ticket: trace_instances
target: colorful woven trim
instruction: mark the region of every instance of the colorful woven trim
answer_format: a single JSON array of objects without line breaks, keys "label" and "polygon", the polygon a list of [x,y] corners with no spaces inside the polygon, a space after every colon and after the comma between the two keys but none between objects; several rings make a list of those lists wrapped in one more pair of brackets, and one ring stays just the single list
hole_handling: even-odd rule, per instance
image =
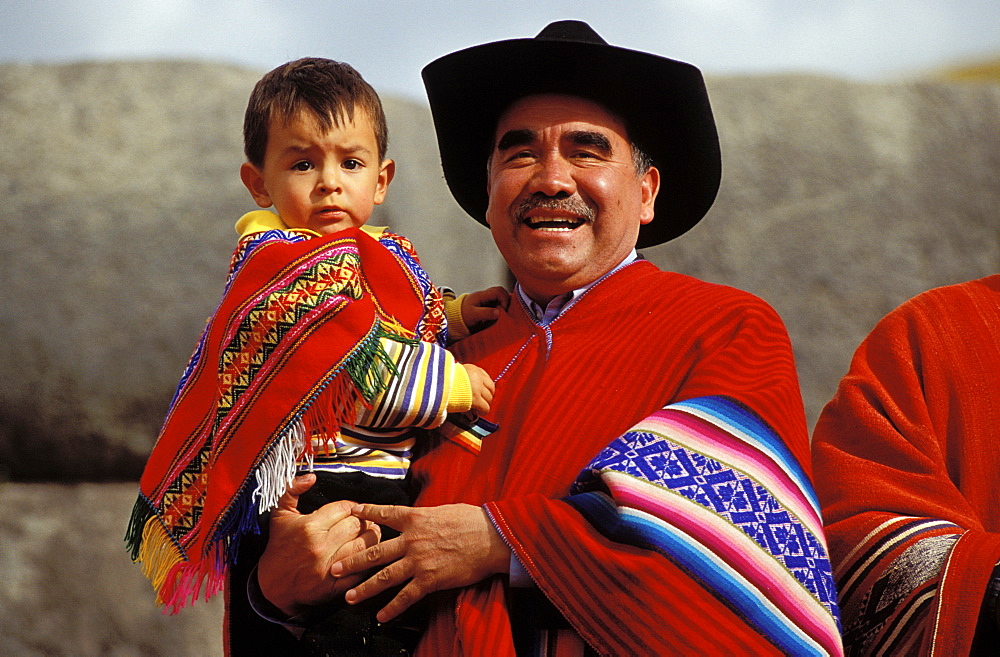
[{"label": "colorful woven trim", "polygon": [[672,404],[645,419],[599,454],[579,478],[568,500],[600,531],[616,541],[657,550],[703,582],[719,598],[790,655],[823,655],[840,653],[839,618],[835,588],[816,499],[805,473],[775,433],[748,409],[725,397],[705,397]]},{"label": "colorful woven trim", "polygon": [[233,561],[242,535],[259,531],[259,514],[274,508],[296,472],[296,461],[311,450],[311,435],[330,435],[354,417],[357,403],[368,403],[385,388],[384,370],[396,367],[380,343],[383,338],[412,343],[413,330],[424,316],[424,301],[404,263],[359,230],[353,229],[327,237],[304,241],[282,230],[248,236],[238,246],[226,292],[188,365],[142,479],[126,535],[127,547],[157,591],[157,600],[173,613],[203,595],[206,599],[222,589],[227,565]]},{"label": "colorful woven trim", "polygon": [[483,438],[498,430],[499,425],[479,417],[473,413],[456,414],[450,414],[447,420],[437,431],[442,436],[460,445],[474,454],[481,452]]},{"label": "colorful woven trim", "polygon": [[839,563],[836,574],[841,593],[841,604],[845,621],[843,642],[859,654],[912,654],[919,646],[924,634],[914,629],[921,626],[919,621],[930,616],[937,596],[944,567],[956,543],[966,531],[960,527],[944,520],[884,514],[886,520],[875,527],[861,544]]}]

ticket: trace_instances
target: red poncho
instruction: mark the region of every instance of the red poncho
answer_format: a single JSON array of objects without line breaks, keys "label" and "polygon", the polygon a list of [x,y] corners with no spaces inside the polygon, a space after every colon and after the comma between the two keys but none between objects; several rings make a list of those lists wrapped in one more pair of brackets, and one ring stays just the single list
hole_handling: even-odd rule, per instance
[{"label": "red poncho", "polygon": [[924,292],[886,316],[860,346],[836,395],[821,415],[814,434],[815,470],[840,594],[846,649],[853,654],[967,655],[972,644],[977,618],[991,572],[1000,558],[1000,359],[1000,275]]},{"label": "red poncho", "polygon": [[[540,590],[574,629],[563,632],[581,650],[580,637],[600,652],[632,655],[709,654],[779,654],[766,630],[752,625],[711,587],[659,551],[609,539],[568,500],[574,480],[614,439],[667,404],[694,398],[723,396],[759,415],[762,434],[773,430],[775,443],[790,470],[798,470],[798,484],[788,484],[792,498],[808,486],[808,440],[790,344],[779,318],[764,302],[744,292],[657,270],[641,260],[600,281],[546,328],[537,326],[516,299],[497,325],[458,343],[457,358],[483,366],[498,382],[489,419],[500,424],[499,432],[485,439],[479,457],[453,443],[443,443],[414,463],[413,473],[422,486],[418,506],[462,502],[485,506]],[[419,652],[425,655],[510,655],[514,654],[506,578],[496,577],[468,589],[440,593]],[[825,645],[814,653],[840,652],[834,619],[823,609]],[[802,602],[775,602],[794,616]],[[812,523],[819,534],[817,509]],[[826,594],[832,597],[832,575]]]},{"label": "red poncho", "polygon": [[310,442],[296,442],[296,424],[325,435],[354,419],[355,404],[362,398],[370,400],[378,390],[376,363],[386,359],[379,337],[431,339],[442,326],[443,309],[434,317],[427,308],[440,308],[440,295],[429,285],[406,239],[385,232],[379,242],[355,227],[329,236],[306,239],[294,232],[270,231],[249,235],[240,241],[231,264],[230,279],[223,297],[188,364],[143,475],[125,542],[153,584],[159,601],[175,611],[198,598],[203,588],[206,599],[221,590],[228,565],[233,561],[241,537],[256,530],[259,513],[269,509],[295,472],[295,460]]}]

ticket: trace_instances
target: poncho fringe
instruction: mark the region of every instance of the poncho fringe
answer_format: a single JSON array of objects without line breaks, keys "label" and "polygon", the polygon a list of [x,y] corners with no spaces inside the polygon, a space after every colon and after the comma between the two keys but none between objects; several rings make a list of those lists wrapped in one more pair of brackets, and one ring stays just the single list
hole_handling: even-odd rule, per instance
[{"label": "poncho fringe", "polygon": [[259,533],[259,516],[277,507],[278,501],[293,481],[300,459],[311,457],[312,443],[306,436],[335,433],[344,422],[353,420],[357,403],[369,403],[388,386],[388,377],[379,376],[380,370],[396,377],[396,364],[381,346],[381,337],[406,342],[411,341],[377,327],[361,345],[304,408],[300,416],[291,421],[248,477],[219,522],[217,531],[207,544],[201,559],[193,562],[166,528],[153,503],[140,493],[131,513],[125,540],[133,562],[142,562],[142,570],[157,592],[157,603],[165,606],[171,614],[196,601],[204,585],[205,601],[222,590],[227,566],[235,561],[241,537],[249,533]]}]

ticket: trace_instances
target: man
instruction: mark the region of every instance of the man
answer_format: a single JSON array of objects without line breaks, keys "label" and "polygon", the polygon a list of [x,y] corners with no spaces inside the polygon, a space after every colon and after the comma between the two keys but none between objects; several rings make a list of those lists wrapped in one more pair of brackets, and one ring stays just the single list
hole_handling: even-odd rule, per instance
[{"label": "man", "polygon": [[996,655],[1000,639],[1000,442],[997,438],[1000,415],[1000,276],[994,276],[927,291],[900,306],[880,321],[859,347],[835,396],[822,413],[814,434],[816,478],[841,591],[845,646],[851,654]]},{"label": "man", "polygon": [[[498,42],[452,53],[423,70],[448,185],[463,208],[488,227],[518,283],[510,308],[494,326],[460,343],[456,353],[486,369],[498,384],[489,416],[501,429],[481,441],[445,440],[417,459],[412,473],[419,492],[416,508],[331,505],[306,518],[295,513],[295,497],[310,481],[299,481],[272,517],[270,542],[258,568],[261,592],[285,614],[297,614],[343,593],[350,604],[388,590],[379,620],[385,623],[419,601],[429,615],[417,654],[664,654],[840,654],[836,604],[816,503],[811,496],[805,423],[789,340],[774,310],[750,294],[658,270],[634,251],[675,238],[697,223],[713,203],[720,179],[719,143],[700,71],[688,64],[608,45],[585,23],[565,21],[550,25],[535,38]],[[392,527],[403,534],[351,556],[344,555],[373,542],[370,521]],[[384,566],[374,577],[359,583],[360,572]]]}]

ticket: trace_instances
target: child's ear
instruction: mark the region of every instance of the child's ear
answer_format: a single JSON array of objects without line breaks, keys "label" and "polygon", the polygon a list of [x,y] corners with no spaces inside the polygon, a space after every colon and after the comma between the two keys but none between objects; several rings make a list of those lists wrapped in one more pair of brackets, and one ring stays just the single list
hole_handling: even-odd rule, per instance
[{"label": "child's ear", "polygon": [[391,159],[387,159],[382,162],[376,187],[374,197],[374,202],[376,205],[380,204],[385,200],[389,184],[394,176],[395,170],[395,162]]},{"label": "child's ear", "polygon": [[240,172],[240,176],[243,183],[250,193],[257,205],[262,208],[269,208],[272,204],[270,197],[264,185],[264,178],[262,172],[256,166],[249,162],[245,162],[241,165]]}]

